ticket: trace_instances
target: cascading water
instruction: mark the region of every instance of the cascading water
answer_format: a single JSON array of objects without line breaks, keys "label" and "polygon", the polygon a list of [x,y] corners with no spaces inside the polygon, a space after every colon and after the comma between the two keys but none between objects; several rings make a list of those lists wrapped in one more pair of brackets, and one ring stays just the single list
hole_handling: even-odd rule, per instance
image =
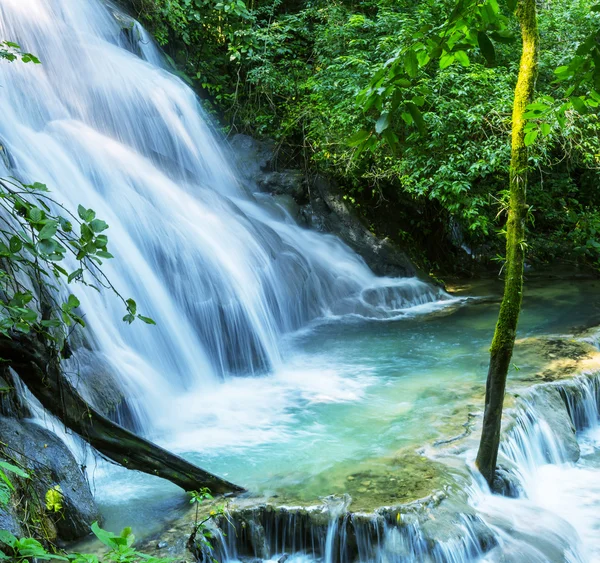
[{"label": "cascading water", "polygon": [[183,82],[162,68],[162,55],[141,27],[99,0],[2,0],[0,7],[0,37],[15,42],[42,59],[42,65],[1,64],[0,135],[4,157],[0,162],[0,176],[14,176],[24,181],[46,182],[56,199],[73,211],[82,202],[110,224],[109,237],[115,260],[105,267],[106,274],[124,295],[134,297],[143,313],[157,320],[158,327],[124,326],[120,304],[109,296],[81,290],[81,305],[88,325],[87,338],[96,355],[90,360],[80,353],[78,363],[106,361],[130,397],[136,397],[147,415],[145,432],[171,431],[184,425],[191,409],[169,408],[175,398],[192,397],[232,375],[253,375],[281,367],[281,337],[318,317],[330,315],[356,315],[387,319],[412,306],[447,298],[445,294],[416,279],[377,279],[359,258],[335,238],[300,229],[275,205],[259,205],[240,184],[224,150],[204,117],[196,96]]}]

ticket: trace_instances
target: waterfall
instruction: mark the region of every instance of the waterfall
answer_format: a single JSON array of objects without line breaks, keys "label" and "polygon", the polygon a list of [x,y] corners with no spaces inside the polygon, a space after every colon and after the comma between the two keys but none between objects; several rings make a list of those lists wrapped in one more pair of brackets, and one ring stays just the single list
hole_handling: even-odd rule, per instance
[{"label": "waterfall", "polygon": [[193,397],[235,375],[260,375],[282,367],[281,337],[320,317],[354,315],[372,318],[392,318],[411,306],[447,299],[446,294],[417,279],[376,278],[357,255],[335,238],[297,227],[275,204],[258,204],[252,193],[240,184],[226,147],[212,129],[194,92],[164,66],[162,54],[142,27],[100,0],[2,0],[0,7],[0,36],[39,56],[43,64],[0,63],[0,143],[3,148],[0,163],[0,177],[13,176],[25,182],[44,182],[58,201],[74,212],[80,202],[109,223],[110,248],[116,259],[105,265],[105,272],[120,292],[137,300],[139,310],[157,321],[157,327],[124,324],[122,305],[110,295],[77,287],[87,326],[84,345],[67,368],[75,373],[103,369],[110,384],[119,386],[149,433],[178,429],[189,421],[175,399]]}]

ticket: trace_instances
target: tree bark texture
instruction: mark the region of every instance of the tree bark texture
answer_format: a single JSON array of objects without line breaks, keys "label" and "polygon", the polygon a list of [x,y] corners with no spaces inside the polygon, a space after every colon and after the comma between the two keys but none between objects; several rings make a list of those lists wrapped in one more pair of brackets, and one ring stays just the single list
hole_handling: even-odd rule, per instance
[{"label": "tree bark texture", "polygon": [[522,36],[522,52],[513,106],[508,220],[506,226],[506,253],[504,294],[490,352],[490,360],[486,388],[485,407],[481,439],[476,464],[479,470],[491,487],[494,479],[500,439],[502,413],[507,377],[513,351],[522,299],[525,246],[525,227],[527,215],[526,194],[528,163],[528,151],[525,142],[526,109],[534,95],[539,45],[536,6],[535,0],[520,0],[517,10]]}]

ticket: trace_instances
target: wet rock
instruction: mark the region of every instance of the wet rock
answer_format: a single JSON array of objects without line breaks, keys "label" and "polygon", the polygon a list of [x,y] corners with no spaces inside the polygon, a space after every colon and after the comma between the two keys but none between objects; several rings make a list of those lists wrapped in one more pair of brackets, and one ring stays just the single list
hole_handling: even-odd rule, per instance
[{"label": "wet rock", "polygon": [[260,189],[269,193],[277,195],[286,195],[291,197],[297,204],[301,205],[308,202],[308,188],[305,176],[303,173],[297,170],[284,170],[282,171],[265,173],[260,176],[257,182]]},{"label": "wet rock", "polygon": [[525,400],[529,402],[535,410],[536,416],[545,421],[554,434],[558,443],[560,444],[565,461],[577,461],[580,456],[580,451],[576,436],[576,429],[569,415],[566,404],[562,397],[558,386],[554,385],[538,385],[531,392],[523,396]]},{"label": "wet rock", "polygon": [[367,264],[375,274],[382,276],[412,277],[416,275],[417,271],[405,254],[387,239],[381,239],[372,234],[361,222],[346,204],[340,191],[334,184],[322,176],[316,176],[311,183],[310,187],[311,205],[310,210],[305,217],[311,227],[328,232],[339,237],[364,259]]},{"label": "wet rock", "polygon": [[247,135],[238,134],[232,137],[230,141],[230,145],[233,151],[240,173],[247,181],[259,183],[264,174],[273,171],[273,167],[275,158],[275,142],[270,140],[262,141],[257,140]]},{"label": "wet rock", "polygon": [[13,371],[4,367],[0,372],[0,415],[19,419],[27,417],[31,414],[27,405],[18,391],[19,381]]},{"label": "wet rock", "polygon": [[[3,454],[25,469],[32,477],[28,483],[34,490],[28,494],[30,505],[28,509],[29,516],[43,520],[55,529],[57,537],[63,540],[73,540],[88,534],[92,523],[101,519],[82,469],[64,443],[53,433],[27,420],[17,420],[0,416],[0,437],[8,445]],[[47,492],[56,486],[60,487],[62,508],[59,512],[50,515],[44,506]],[[16,502],[12,511],[12,517],[23,518],[22,507]],[[25,488],[25,481],[19,484]]]},{"label": "wet rock", "polygon": [[235,135],[230,142],[241,174],[246,181],[259,187],[262,191],[281,196],[287,196],[293,199],[300,207],[298,212],[291,213],[301,224],[318,231],[330,233],[340,238],[362,257],[374,273],[381,276],[411,277],[417,275],[417,271],[404,252],[398,248],[387,239],[380,239],[368,230],[346,204],[340,191],[334,183],[319,174],[308,179],[305,173],[299,170],[275,170],[275,143],[271,141],[258,141],[246,135]]},{"label": "wet rock", "polygon": [[133,396],[134,394],[125,392],[124,385],[106,358],[101,354],[85,348],[79,348],[69,363],[69,371],[76,374],[72,381],[85,399],[107,417],[122,426],[136,433],[141,433],[143,428],[143,414],[127,396]]},{"label": "wet rock", "polygon": [[503,467],[499,466],[496,470],[493,483],[491,488],[494,493],[511,498],[518,498],[521,494],[522,488],[521,484],[515,474]]}]

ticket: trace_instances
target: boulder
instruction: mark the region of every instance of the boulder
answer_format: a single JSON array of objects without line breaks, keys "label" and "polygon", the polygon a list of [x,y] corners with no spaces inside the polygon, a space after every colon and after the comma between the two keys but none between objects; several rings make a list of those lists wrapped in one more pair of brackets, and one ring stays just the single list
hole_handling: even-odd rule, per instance
[{"label": "boulder", "polygon": [[279,172],[270,172],[264,173],[258,178],[257,183],[258,187],[263,191],[277,195],[286,195],[292,197],[296,203],[300,205],[308,203],[308,188],[305,176],[300,170],[284,170]]},{"label": "boulder", "polygon": [[[30,480],[17,480],[16,487],[27,494],[29,506],[25,512],[20,502],[13,502],[10,508],[0,512],[0,523],[18,533],[23,532],[10,522],[26,522],[25,516],[36,518],[45,523],[45,528],[53,527],[57,538],[67,541],[76,539],[88,534],[92,523],[101,519],[100,515],[84,473],[67,447],[55,434],[29,420],[21,420],[0,416],[0,435],[5,446],[0,451],[0,456],[25,469],[30,475]],[[62,508],[57,512],[51,512],[46,509],[45,502],[47,491],[60,486]]]}]

